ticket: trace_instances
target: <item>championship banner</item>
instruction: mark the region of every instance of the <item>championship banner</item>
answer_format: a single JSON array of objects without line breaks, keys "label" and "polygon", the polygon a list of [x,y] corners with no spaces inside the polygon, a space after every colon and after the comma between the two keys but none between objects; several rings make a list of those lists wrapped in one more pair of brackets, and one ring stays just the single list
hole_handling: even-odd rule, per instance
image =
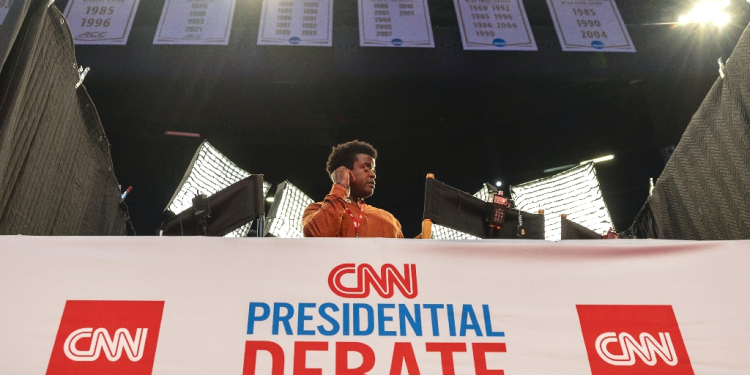
[{"label": "championship banner", "polygon": [[9,236],[0,238],[0,336],[1,374],[241,374],[245,375],[324,374],[350,375],[515,374],[669,375],[700,374],[747,374],[750,358],[745,352],[750,345],[750,272],[750,241],[700,242],[641,240],[536,241],[510,240],[453,241],[369,239],[157,238],[33,237]]},{"label": "championship banner", "polygon": [[614,0],[547,0],[547,1],[558,36],[563,51],[617,52],[636,52],[624,22]]},{"label": "championship banner", "polygon": [[153,44],[183,44],[206,45],[228,45],[235,5],[235,0],[166,0]]},{"label": "championship banner", "polygon": [[3,23],[7,15],[9,9],[12,4],[12,0],[0,0],[0,26]]},{"label": "championship banner", "polygon": [[333,0],[263,0],[257,44],[264,45],[332,46],[332,24]]},{"label": "championship banner", "polygon": [[359,0],[359,19],[360,47],[411,47],[434,48],[434,41],[427,1],[423,0]]},{"label": "championship banner", "polygon": [[69,25],[76,45],[92,44],[103,45],[126,45],[138,5],[140,0],[69,0],[64,13]]},{"label": "championship banner", "polygon": [[464,50],[493,50],[536,51],[537,48],[524,6],[521,0],[453,0],[458,17],[460,33]]}]

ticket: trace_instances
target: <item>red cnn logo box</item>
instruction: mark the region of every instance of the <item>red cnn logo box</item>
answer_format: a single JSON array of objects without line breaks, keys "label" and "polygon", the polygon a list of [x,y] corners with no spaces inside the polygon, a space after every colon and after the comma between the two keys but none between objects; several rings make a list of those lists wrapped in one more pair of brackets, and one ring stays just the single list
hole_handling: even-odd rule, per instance
[{"label": "red cnn logo box", "polygon": [[67,301],[65,306],[46,374],[50,375],[89,374],[125,374],[132,375],[151,374],[155,355],[164,305],[164,301]]},{"label": "red cnn logo box", "polygon": [[[399,290],[404,297],[411,299],[416,298],[418,293],[416,267],[416,264],[404,264],[403,274],[393,264],[382,264],[379,276],[375,268],[368,264],[364,264],[356,265],[352,263],[347,263],[336,266],[329,274],[328,281],[329,287],[334,294],[344,298],[365,298],[369,296],[371,286],[383,298],[392,298],[396,290]],[[357,284],[351,288],[343,285],[341,278],[348,274],[355,274]]]},{"label": "red cnn logo box", "polygon": [[593,375],[695,375],[672,308],[668,305],[577,305],[578,314],[590,364]]}]

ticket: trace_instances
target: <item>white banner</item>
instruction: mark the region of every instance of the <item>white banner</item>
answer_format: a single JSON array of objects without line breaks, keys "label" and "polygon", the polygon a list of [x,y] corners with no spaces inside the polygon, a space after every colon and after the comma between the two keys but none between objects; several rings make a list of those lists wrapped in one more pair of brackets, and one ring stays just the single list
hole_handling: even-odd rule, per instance
[{"label": "white banner", "polygon": [[71,29],[75,44],[120,45],[126,44],[138,6],[140,0],[70,0],[66,6],[65,15]]},{"label": "white banner", "polygon": [[263,0],[257,45],[288,45],[311,46],[332,46],[332,15],[333,7],[332,0]]},{"label": "white banner", "polygon": [[213,45],[228,45],[235,5],[235,0],[166,0],[153,44],[190,44]]},{"label": "white banner", "polygon": [[537,47],[530,27],[523,3],[519,0],[453,0],[458,17],[459,27],[464,50],[503,50],[536,51]]},{"label": "white banner", "polygon": [[306,374],[578,374],[607,375],[746,374],[750,366],[750,289],[750,241],[702,242],[641,240],[536,241],[512,240],[452,241],[367,239],[185,238],[72,238],[0,236],[0,374],[256,374],[261,375]]},{"label": "white banner", "polygon": [[359,0],[359,18],[360,46],[367,47],[414,47],[435,48],[428,7],[427,0]]},{"label": "white banner", "polygon": [[548,4],[563,51],[625,52],[636,52],[634,46],[614,0],[547,0]]},{"label": "white banner", "polygon": [[0,0],[0,25],[2,25],[7,15],[9,9],[12,3],[12,0]]}]

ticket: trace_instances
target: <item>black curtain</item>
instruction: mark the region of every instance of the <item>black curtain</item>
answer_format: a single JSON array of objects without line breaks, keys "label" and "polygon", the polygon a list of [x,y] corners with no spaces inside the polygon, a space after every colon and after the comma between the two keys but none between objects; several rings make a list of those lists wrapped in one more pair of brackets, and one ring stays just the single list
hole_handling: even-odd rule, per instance
[{"label": "black curtain", "polygon": [[79,79],[72,36],[66,20],[55,6],[49,6],[49,0],[15,0],[0,31],[0,57],[5,57],[0,77],[0,199],[0,234],[55,235],[126,235],[129,222],[128,210],[120,198],[120,190],[113,170],[108,141],[93,103],[83,86],[75,87]]},{"label": "black curtain", "polygon": [[692,119],[642,210],[631,227],[624,234],[628,236],[693,240],[750,239],[750,114],[750,26],[744,32],[731,56],[723,68],[724,77],[717,80]]}]

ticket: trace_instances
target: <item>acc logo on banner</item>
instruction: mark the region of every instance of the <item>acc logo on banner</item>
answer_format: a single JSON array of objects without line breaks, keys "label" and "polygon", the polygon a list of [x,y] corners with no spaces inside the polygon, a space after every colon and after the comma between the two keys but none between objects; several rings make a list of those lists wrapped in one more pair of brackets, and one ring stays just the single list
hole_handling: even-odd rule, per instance
[{"label": "acc logo on banner", "polygon": [[671,375],[694,375],[678,324],[671,306],[603,305],[578,305],[577,309],[589,360],[593,375],[646,375],[650,374]]},{"label": "acc logo on banner", "polygon": [[151,374],[156,350],[164,303],[163,301],[67,301],[65,307],[47,370],[47,375],[88,373],[107,374],[129,374],[134,375]]},{"label": "acc logo on banner", "polygon": [[[365,298],[369,296],[371,286],[383,298],[391,298],[394,294],[395,290],[398,289],[404,297],[411,299],[417,297],[418,291],[417,285],[416,264],[405,264],[402,274],[393,264],[386,264],[382,265],[379,275],[371,265],[367,264],[361,264],[358,266],[352,263],[338,265],[329,274],[328,281],[331,291],[337,295],[344,298]],[[342,283],[342,277],[348,274],[354,274],[356,277],[356,285],[348,287]]]},{"label": "acc logo on banner", "polygon": [[107,32],[94,32],[90,31],[78,35],[75,39],[80,39],[95,38],[93,39],[101,38],[105,38],[107,34]]}]

